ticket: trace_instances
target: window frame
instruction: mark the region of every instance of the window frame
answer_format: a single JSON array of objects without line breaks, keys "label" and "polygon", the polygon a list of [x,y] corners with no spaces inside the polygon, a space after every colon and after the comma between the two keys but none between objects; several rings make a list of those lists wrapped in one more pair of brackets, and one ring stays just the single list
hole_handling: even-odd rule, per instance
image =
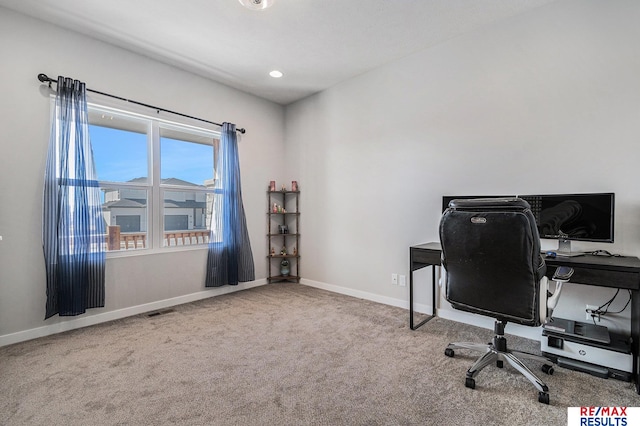
[{"label": "window frame", "polygon": [[[106,250],[106,258],[112,258],[164,253],[175,251],[203,250],[209,246],[206,242],[180,245],[165,245],[165,210],[164,203],[166,191],[179,191],[218,194],[223,192],[215,169],[221,135],[220,131],[179,121],[175,121],[110,106],[95,102],[87,102],[87,107],[90,113],[94,112],[112,115],[147,123],[147,182],[124,182],[102,181],[98,175],[98,182],[101,192],[104,188],[117,189],[138,189],[147,191],[146,218],[147,227],[146,234],[146,244],[144,248],[112,250]],[[209,188],[202,186],[195,187],[161,183],[161,135],[162,129],[194,135],[194,137],[203,137],[210,138],[214,156],[213,171],[214,186]],[[210,224],[205,223],[205,229],[210,231]],[[89,121],[89,126],[101,124]],[[202,143],[193,141],[184,141],[190,143]]]}]

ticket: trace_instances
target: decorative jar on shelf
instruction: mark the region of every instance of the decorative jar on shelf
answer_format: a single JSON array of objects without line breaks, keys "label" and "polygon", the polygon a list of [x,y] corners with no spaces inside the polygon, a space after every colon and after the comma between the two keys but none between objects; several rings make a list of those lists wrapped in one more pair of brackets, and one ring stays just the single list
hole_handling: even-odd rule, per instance
[{"label": "decorative jar on shelf", "polygon": [[289,261],[285,259],[284,258],[281,262],[280,272],[282,276],[288,276],[290,273]]}]

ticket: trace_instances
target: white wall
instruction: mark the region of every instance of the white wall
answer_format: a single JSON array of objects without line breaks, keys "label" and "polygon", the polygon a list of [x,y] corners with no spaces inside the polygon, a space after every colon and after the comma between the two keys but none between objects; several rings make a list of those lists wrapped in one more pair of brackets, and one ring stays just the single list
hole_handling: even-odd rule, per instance
[{"label": "white wall", "polygon": [[[286,107],[286,141],[289,164],[298,166],[289,173],[301,183],[302,238],[305,283],[407,307],[408,289],[391,285],[391,273],[408,274],[408,246],[436,240],[442,195],[557,193],[612,191],[616,193],[616,244],[573,244],[579,250],[603,249],[628,255],[640,256],[640,167],[640,57],[638,53],[640,1],[611,1],[561,1],[473,32],[395,62]],[[614,291],[575,285],[568,287],[556,313],[560,316],[584,320],[584,304],[603,304]],[[617,328],[628,328],[628,309],[624,318],[603,324]],[[421,287],[418,302],[425,308],[431,305],[426,288]],[[420,271],[419,280],[426,287],[430,274]],[[558,243],[544,240],[545,248],[556,248]],[[453,315],[445,303],[441,313],[448,317]],[[623,294],[613,308],[624,305]],[[470,322],[480,321],[474,316],[464,318]]]},{"label": "white wall", "polygon": [[[86,81],[87,87],[218,122],[229,121],[248,130],[239,141],[244,202],[256,268],[256,284],[264,283],[266,275],[265,210],[267,206],[266,191],[269,180],[283,178],[284,109],[280,106],[138,55],[21,15],[0,7],[0,58],[1,62],[0,95],[0,201],[0,307],[0,345],[166,305],[218,294],[236,288],[204,289],[206,249],[108,259],[106,274],[106,308],[93,309],[78,318],[52,318],[43,322],[45,307],[45,275],[41,239],[43,174],[49,135],[50,104],[46,90],[42,91],[36,77],[41,71],[54,78],[62,75]],[[165,115],[169,119],[181,121],[175,117]]]}]

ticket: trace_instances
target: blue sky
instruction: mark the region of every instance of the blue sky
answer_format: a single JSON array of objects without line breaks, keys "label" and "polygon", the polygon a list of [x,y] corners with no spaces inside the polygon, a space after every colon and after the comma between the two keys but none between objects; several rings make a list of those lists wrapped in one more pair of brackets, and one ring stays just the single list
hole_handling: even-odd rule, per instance
[{"label": "blue sky", "polygon": [[[90,125],[90,135],[96,168],[99,181],[106,181],[121,182],[148,176],[147,153],[147,135],[133,132],[92,125]],[[205,180],[213,178],[213,147],[196,143],[192,143],[166,138],[161,138],[161,179],[178,178],[192,183],[202,185]]]}]

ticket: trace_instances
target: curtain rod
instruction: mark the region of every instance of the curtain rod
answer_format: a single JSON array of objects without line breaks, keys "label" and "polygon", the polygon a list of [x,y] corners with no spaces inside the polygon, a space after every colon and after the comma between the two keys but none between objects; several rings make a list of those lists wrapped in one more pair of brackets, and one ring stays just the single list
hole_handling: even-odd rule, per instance
[{"label": "curtain rod", "polygon": [[[214,122],[200,118],[188,115],[174,111],[162,108],[136,101],[114,95],[110,94],[87,88],[86,87],[86,91],[102,95],[113,98],[130,103],[153,109],[160,113],[160,111],[184,117],[219,126],[222,126],[222,124]],[[52,83],[57,83],[57,80],[51,79],[45,73],[40,73],[37,77],[40,82],[48,82],[50,87]],[[243,128],[237,128],[236,131],[243,134],[247,131]]]}]

